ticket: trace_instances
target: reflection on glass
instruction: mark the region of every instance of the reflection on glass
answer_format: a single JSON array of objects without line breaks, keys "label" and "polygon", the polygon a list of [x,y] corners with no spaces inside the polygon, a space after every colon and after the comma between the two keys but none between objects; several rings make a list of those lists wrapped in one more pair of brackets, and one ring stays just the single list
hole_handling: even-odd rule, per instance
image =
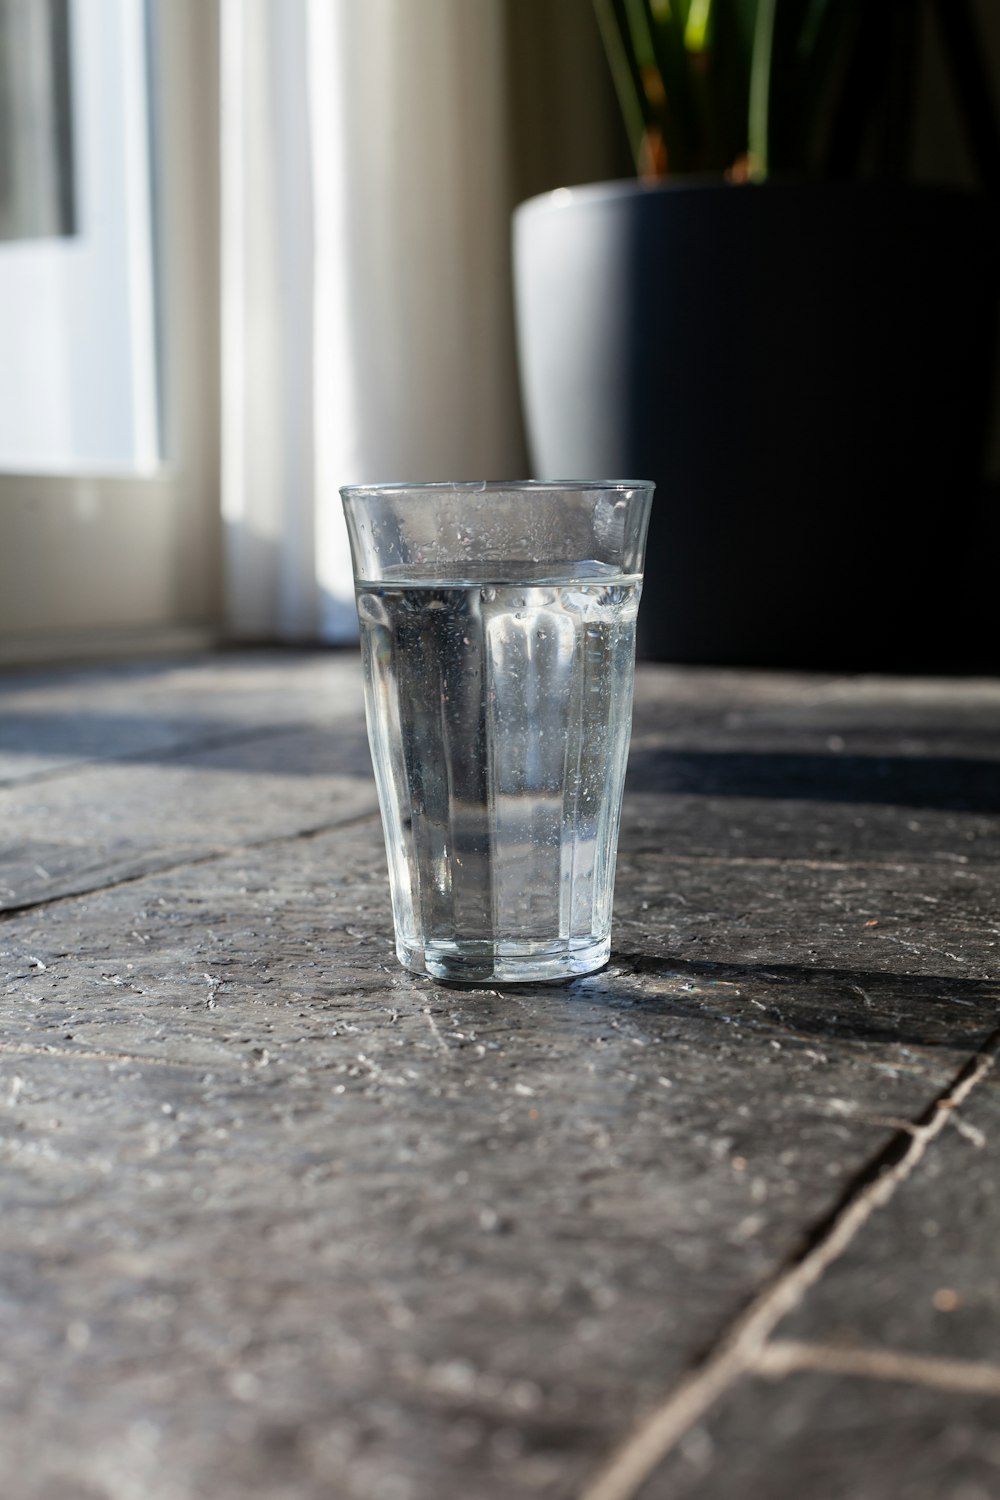
[{"label": "reflection on glass", "polygon": [[72,235],[76,230],[74,192],[72,106],[69,55],[69,0],[0,0],[0,240],[33,239]]}]

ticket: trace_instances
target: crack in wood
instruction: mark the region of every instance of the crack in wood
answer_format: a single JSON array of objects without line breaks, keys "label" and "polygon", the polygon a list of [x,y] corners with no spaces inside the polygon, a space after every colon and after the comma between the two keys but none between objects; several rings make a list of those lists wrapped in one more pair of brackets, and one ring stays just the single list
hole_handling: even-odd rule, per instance
[{"label": "crack in wood", "polygon": [[739,1379],[766,1365],[772,1332],[846,1250],[876,1211],[886,1205],[923,1159],[932,1142],[952,1120],[952,1115],[994,1067],[1000,1036],[998,1029],[963,1067],[945,1093],[940,1095],[909,1130],[900,1132],[849,1188],[840,1208],[817,1229],[805,1251],[754,1300],[697,1369],[691,1372],[658,1406],[653,1408],[609,1458],[582,1492],[581,1500],[633,1500],[641,1486],[684,1436]]},{"label": "crack in wood", "polygon": [[281,844],[317,838],[324,834],[347,829],[378,819],[378,810],[374,808],[368,811],[321,824],[214,849],[167,863],[152,865],[103,884],[87,885],[77,890],[62,892],[17,903],[11,902],[0,906],[0,923],[25,913],[50,908],[113,891],[123,887],[183,870],[209,864]]},{"label": "crack in wood", "polygon": [[769,1379],[780,1379],[792,1373],[808,1371],[913,1384],[943,1391],[1000,1396],[1000,1366],[982,1362],[921,1355],[879,1347],[845,1347],[788,1340],[773,1340],[760,1349],[752,1372]]}]

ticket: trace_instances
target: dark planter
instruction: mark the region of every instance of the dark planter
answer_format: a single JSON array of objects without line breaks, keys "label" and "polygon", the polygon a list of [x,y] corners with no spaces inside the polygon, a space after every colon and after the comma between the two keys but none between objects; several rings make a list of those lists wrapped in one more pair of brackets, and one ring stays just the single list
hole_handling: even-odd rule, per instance
[{"label": "dark planter", "polygon": [[982,550],[981,453],[990,398],[997,278],[991,220],[980,199],[950,190],[789,183],[758,186],[615,184],[559,191],[521,205],[515,216],[515,281],[522,384],[535,471],[539,477],[637,477],[657,481],[640,627],[640,655],[679,662],[905,670],[983,664],[969,577]]}]

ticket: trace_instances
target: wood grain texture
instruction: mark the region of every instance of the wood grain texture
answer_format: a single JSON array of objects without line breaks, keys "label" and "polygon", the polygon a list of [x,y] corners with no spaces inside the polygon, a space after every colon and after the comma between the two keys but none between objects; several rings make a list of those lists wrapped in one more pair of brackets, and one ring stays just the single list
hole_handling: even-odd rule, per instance
[{"label": "wood grain texture", "polygon": [[[1000,760],[1000,687],[990,683],[881,682],[641,669],[635,757],[625,811],[612,965],[586,980],[500,992],[438,987],[398,968],[353,657],[246,655],[175,666],[7,678],[0,697],[20,713],[3,800],[7,913],[0,921],[0,1251],[0,1492],[31,1500],[217,1499],[481,1500],[580,1496],[651,1412],[722,1349],[743,1312],[817,1244],[995,1033],[999,823],[986,773],[969,789],[967,766]],[[735,1377],[646,1477],[648,1495],[888,1496],[894,1429],[902,1452],[922,1421],[932,1476],[951,1454],[957,1483],[986,1484],[996,1407],[980,1395],[798,1367],[777,1380]],[[928,1142],[919,1167],[818,1280],[775,1337],[811,1346],[848,1339],[933,1356],[985,1360],[996,1328],[993,1084],[983,1083],[960,1112],[976,1140],[952,1125]],[[132,717],[124,743],[73,725],[85,699],[108,726]],[[933,1294],[954,1283],[970,1314],[936,1310]],[[862,1477],[863,1443],[882,1414],[876,1465]],[[822,1453],[829,1487],[810,1488]]]}]

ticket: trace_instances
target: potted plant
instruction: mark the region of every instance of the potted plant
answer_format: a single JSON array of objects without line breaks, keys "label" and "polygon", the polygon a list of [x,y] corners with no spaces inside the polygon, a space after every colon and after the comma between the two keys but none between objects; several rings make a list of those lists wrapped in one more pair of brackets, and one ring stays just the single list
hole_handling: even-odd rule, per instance
[{"label": "potted plant", "polygon": [[[832,668],[926,668],[968,662],[967,559],[975,548],[980,461],[990,397],[997,287],[994,218],[1000,180],[1000,135],[966,0],[712,0],[595,0],[639,173],[638,180],[561,190],[521,205],[514,217],[515,284],[522,383],[535,468],[541,477],[633,474],[658,481],[640,629],[640,654],[674,661]],[[984,190],[979,194],[907,183],[922,9],[934,11]]]}]

